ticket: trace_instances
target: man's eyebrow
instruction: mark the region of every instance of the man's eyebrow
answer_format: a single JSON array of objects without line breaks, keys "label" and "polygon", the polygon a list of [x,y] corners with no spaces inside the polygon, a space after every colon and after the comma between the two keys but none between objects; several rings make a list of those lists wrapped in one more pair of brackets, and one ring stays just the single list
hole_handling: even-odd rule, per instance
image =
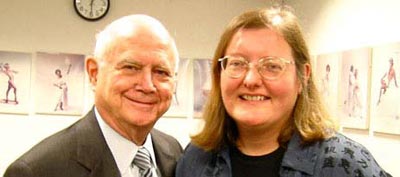
[{"label": "man's eyebrow", "polygon": [[125,64],[138,65],[143,65],[139,62],[134,60],[127,59],[125,59],[117,63],[117,65]]}]

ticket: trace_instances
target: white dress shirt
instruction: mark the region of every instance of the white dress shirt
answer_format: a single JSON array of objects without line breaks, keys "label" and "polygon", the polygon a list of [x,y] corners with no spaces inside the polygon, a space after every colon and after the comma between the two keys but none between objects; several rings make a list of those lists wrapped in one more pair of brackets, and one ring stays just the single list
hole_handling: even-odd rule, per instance
[{"label": "white dress shirt", "polygon": [[[108,146],[113,156],[122,177],[140,177],[138,167],[134,165],[131,165],[133,160],[135,156],[138,151],[138,149],[142,147],[137,145],[131,141],[125,138],[108,125],[102,118],[98,112],[96,107],[95,109],[95,114],[101,130]],[[156,160],[153,147],[151,135],[149,134],[147,137],[145,142],[143,146],[149,151],[151,158],[153,164],[155,168],[152,169],[153,177],[157,177],[156,168],[157,170]]]}]

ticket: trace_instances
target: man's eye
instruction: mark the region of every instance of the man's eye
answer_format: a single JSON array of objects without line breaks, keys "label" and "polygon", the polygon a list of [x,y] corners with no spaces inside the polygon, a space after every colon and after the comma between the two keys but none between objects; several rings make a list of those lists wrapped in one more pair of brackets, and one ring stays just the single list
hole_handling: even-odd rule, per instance
[{"label": "man's eye", "polygon": [[163,70],[155,70],[154,73],[160,76],[165,77],[171,77],[171,76],[170,72]]},{"label": "man's eye", "polygon": [[126,70],[138,70],[141,69],[137,66],[131,65],[124,65],[120,68]]}]

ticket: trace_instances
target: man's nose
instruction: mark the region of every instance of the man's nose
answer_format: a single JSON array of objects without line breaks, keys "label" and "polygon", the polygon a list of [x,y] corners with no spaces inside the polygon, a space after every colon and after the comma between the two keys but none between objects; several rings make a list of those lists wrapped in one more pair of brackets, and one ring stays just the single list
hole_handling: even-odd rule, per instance
[{"label": "man's nose", "polygon": [[154,84],[153,77],[153,73],[150,71],[143,70],[140,75],[141,76],[137,78],[137,88],[143,91],[144,92],[148,93],[156,91],[156,88]]}]

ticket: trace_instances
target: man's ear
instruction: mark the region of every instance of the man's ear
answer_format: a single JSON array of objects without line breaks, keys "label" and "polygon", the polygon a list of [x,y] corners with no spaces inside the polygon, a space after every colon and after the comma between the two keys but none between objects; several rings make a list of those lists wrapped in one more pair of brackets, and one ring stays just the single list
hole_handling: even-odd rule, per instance
[{"label": "man's ear", "polygon": [[[308,81],[310,77],[311,73],[311,68],[310,64],[307,63],[303,65],[304,69],[303,67],[303,79],[304,87],[306,87],[308,83]],[[302,92],[303,86],[301,83],[299,87],[298,94],[300,94]]]},{"label": "man's ear", "polygon": [[96,59],[92,57],[88,57],[86,60],[86,71],[89,77],[89,80],[92,86],[96,86],[97,82],[97,76],[99,68],[99,65]]}]

